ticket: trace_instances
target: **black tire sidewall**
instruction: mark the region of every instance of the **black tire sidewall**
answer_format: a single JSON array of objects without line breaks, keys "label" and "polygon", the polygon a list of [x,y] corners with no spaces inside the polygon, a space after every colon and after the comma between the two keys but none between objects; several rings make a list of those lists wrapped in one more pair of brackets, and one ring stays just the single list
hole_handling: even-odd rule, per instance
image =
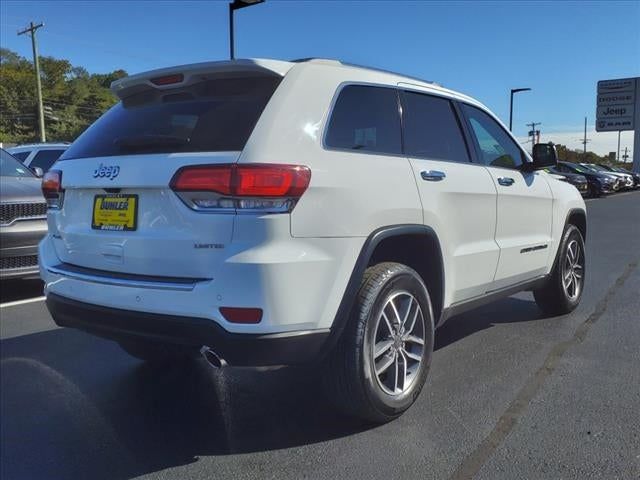
[{"label": "black tire sidewall", "polygon": [[[397,271],[380,284],[376,292],[376,298],[367,312],[359,312],[367,315],[361,355],[365,393],[375,409],[385,415],[392,417],[400,414],[412,405],[419,394],[425,382],[430,366],[433,348],[434,336],[434,325],[432,307],[427,289],[417,273],[407,267],[402,266],[402,270]],[[375,339],[375,329],[376,321],[389,296],[398,291],[406,291],[413,295],[419,303],[422,310],[425,324],[425,338],[424,355],[418,375],[409,389],[401,395],[392,396],[383,391],[378,384],[371,358],[372,345]]]}]

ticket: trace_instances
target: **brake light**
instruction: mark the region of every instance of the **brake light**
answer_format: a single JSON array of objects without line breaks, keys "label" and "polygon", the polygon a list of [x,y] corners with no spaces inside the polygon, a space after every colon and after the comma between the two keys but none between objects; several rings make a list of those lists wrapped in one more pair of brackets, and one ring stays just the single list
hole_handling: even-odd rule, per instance
[{"label": "brake light", "polygon": [[225,164],[219,165],[182,167],[173,177],[170,186],[189,207],[196,209],[221,209],[254,210],[263,213],[275,213],[291,211],[308,186],[311,178],[311,171],[307,166],[272,164],[252,164],[248,165]]},{"label": "brake light", "polygon": [[42,179],[42,191],[47,203],[48,208],[58,209],[62,207],[64,192],[62,188],[62,172],[58,170],[50,170],[45,173]]},{"label": "brake light", "polygon": [[228,195],[231,195],[232,169],[228,166],[214,168],[212,167],[185,167],[177,172],[171,182],[171,188],[175,191],[210,191]]},{"label": "brake light", "polygon": [[173,84],[180,83],[184,80],[183,74],[174,74],[160,77],[152,78],[150,81],[155,85],[160,86]]}]

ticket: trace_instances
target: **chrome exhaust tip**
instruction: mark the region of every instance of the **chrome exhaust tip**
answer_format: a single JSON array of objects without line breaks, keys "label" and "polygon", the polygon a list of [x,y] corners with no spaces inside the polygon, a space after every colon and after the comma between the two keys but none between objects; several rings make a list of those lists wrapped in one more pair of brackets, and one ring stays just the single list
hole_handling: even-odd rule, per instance
[{"label": "chrome exhaust tip", "polygon": [[208,364],[215,369],[220,369],[227,363],[222,359],[212,350],[207,346],[201,346],[200,353]]}]

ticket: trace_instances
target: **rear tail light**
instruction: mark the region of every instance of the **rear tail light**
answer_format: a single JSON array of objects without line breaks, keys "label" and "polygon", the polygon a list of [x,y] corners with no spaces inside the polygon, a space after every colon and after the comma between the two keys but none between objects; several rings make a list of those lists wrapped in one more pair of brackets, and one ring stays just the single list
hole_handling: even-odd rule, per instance
[{"label": "rear tail light", "polygon": [[62,207],[64,192],[62,188],[62,172],[58,170],[49,170],[42,178],[42,191],[46,201],[48,208],[54,209],[58,209]]},{"label": "rear tail light", "polygon": [[239,165],[235,164],[182,167],[173,177],[170,186],[191,209],[208,211],[215,210],[266,213],[275,213],[290,212],[309,185],[311,174],[309,167],[296,165],[262,164]]}]

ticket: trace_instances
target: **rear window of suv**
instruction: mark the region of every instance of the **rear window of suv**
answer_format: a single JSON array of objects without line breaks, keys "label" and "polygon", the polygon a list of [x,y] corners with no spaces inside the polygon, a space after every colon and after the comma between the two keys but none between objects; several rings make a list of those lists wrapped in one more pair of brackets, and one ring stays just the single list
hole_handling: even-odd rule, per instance
[{"label": "rear window of suv", "polygon": [[348,85],[342,89],[336,101],[329,124],[325,140],[325,145],[330,148],[359,151],[375,152],[393,154],[401,154],[401,128],[397,90],[390,88],[356,85]]},{"label": "rear window of suv", "polygon": [[233,151],[242,150],[265,107],[282,78],[261,76],[262,77],[222,78],[208,80],[186,87],[167,90],[150,89],[131,95],[111,108],[80,136],[62,156],[59,160],[93,157],[161,153]]}]

